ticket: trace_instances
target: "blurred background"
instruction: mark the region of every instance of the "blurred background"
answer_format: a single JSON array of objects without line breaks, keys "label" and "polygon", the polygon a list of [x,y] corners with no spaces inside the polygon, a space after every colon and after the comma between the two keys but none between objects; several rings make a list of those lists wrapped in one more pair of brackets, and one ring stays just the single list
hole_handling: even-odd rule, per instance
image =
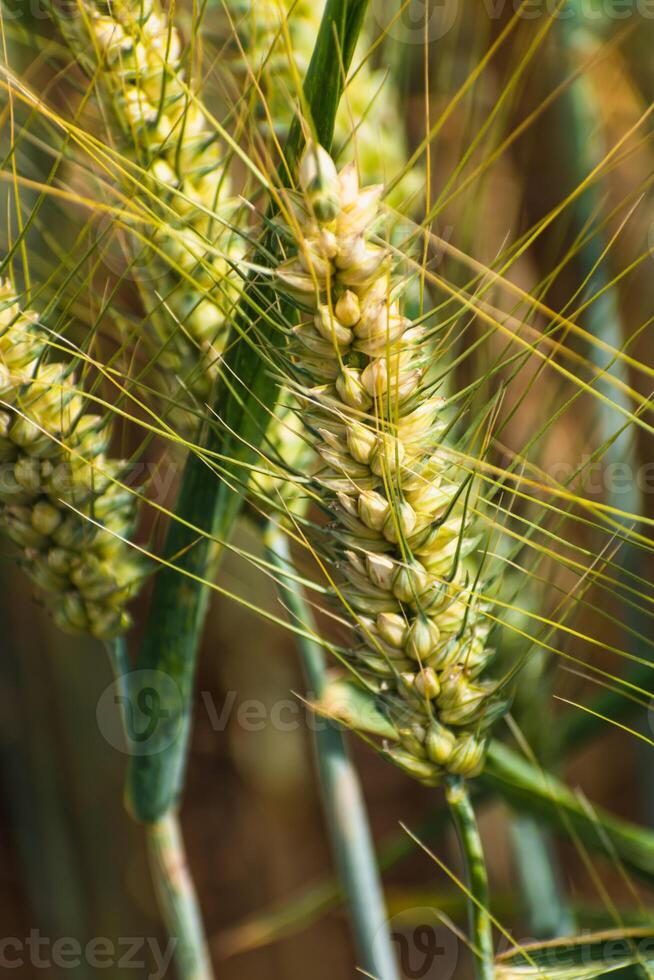
[{"label": "blurred background", "polygon": [[[554,310],[576,310],[575,322],[642,363],[653,367],[652,136],[647,117],[654,95],[654,10],[644,3],[593,2],[557,5],[575,16],[554,16],[556,4],[532,3],[495,54],[493,46],[508,28],[519,4],[463,0],[397,5],[374,0],[370,10],[371,37],[387,36],[372,57],[377,66],[392,65],[400,89],[409,150],[419,146],[434,120],[449,111],[431,145],[425,197],[439,208],[432,224],[431,267],[454,285],[466,282],[470,270],[449,244],[486,268],[532,229],[542,227],[533,245],[513,252],[510,279]],[[277,977],[331,980],[356,976],[354,950],[337,888],[316,784],[310,717],[301,705],[306,689],[292,635],[217,593],[211,603],[198,675],[193,735],[181,818],[218,976],[225,980]],[[149,877],[143,836],[121,807],[125,755],[104,737],[97,704],[112,680],[103,650],[94,643],[62,635],[49,623],[17,566],[7,559],[1,567],[0,750],[0,913],[4,936],[91,939],[104,936],[127,955],[126,937],[148,937],[166,947]],[[555,619],[563,607],[568,627],[548,648],[540,625],[522,620],[502,633],[502,656],[528,659],[514,707],[515,720],[540,760],[553,759],[562,722],[599,691],[582,666],[589,660],[612,676],[630,670],[629,657],[651,657],[648,583],[652,581],[652,548],[618,544],[607,531],[562,519],[550,553],[515,578],[515,614],[537,608]],[[544,368],[537,355],[524,357],[516,378],[508,361],[503,367],[502,436],[493,450],[499,466],[523,454],[545,485],[563,483],[580,467],[575,493],[653,519],[652,440],[647,432],[617,437],[619,419],[573,383],[593,354],[580,336],[566,334],[572,378]],[[435,958],[415,933],[435,907],[461,931],[467,925],[463,895],[436,862],[410,842],[399,821],[410,827],[457,876],[462,874],[454,833],[435,818],[442,802],[440,791],[422,788],[351,738],[384,873],[388,904],[406,977],[463,980],[471,975],[465,948],[443,924]],[[643,738],[607,723],[556,763],[567,783],[616,815],[654,827],[654,782],[651,758],[652,717],[648,707],[637,703],[625,724]],[[622,923],[648,922],[653,890],[612,860],[587,855],[578,840],[547,834],[550,862],[570,928],[600,928]],[[562,926],[529,908],[529,828],[500,801],[489,799],[479,809],[490,870],[494,913],[516,937],[552,934]],[[469,384],[507,346],[506,334],[470,316],[452,340],[453,386]],[[233,553],[222,562],[219,586],[284,617],[273,583]],[[227,89],[220,61],[225,25],[221,6],[206,10],[206,99],[220,105]],[[487,297],[503,326],[523,317],[533,332],[552,329],[544,310],[521,308],[515,295],[497,284]],[[604,581],[585,577],[610,554],[613,574],[635,574],[642,602],[630,610]],[[33,63],[17,34],[12,56],[33,84],[51,82],[50,98],[62,104],[48,60]],[[151,950],[135,949],[132,963],[103,968],[104,977],[157,976]],[[14,969],[14,977],[96,975],[88,966],[63,970],[27,963]],[[623,382],[649,398],[652,378],[615,364]],[[137,652],[148,592],[135,605],[130,650]],[[494,52],[479,81],[453,103],[456,93],[489,52]],[[260,544],[244,519],[235,543],[254,554]],[[565,203],[608,154],[600,179]],[[159,502],[173,505],[177,461]],[[527,518],[550,500],[535,493]],[[622,462],[630,467],[624,480],[608,467]],[[569,610],[564,601],[574,593],[584,597]],[[578,565],[559,557],[567,549],[576,554]],[[602,298],[585,309],[584,298],[599,293]],[[592,256],[582,244],[591,229]],[[52,202],[49,220],[63,220]],[[36,154],[31,173],[45,167]],[[190,9],[180,6],[182,27]]]}]

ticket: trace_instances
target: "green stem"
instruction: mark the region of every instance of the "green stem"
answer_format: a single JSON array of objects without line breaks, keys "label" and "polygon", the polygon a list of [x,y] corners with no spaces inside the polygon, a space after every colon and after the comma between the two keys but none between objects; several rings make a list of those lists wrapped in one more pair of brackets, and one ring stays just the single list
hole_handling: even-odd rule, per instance
[{"label": "green stem", "polygon": [[549,939],[575,934],[575,921],[571,908],[562,892],[557,855],[552,846],[551,831],[533,816],[517,813],[511,821],[511,837],[525,918],[531,936],[536,939]]},{"label": "green stem", "polygon": [[[387,916],[381,881],[361,787],[341,730],[337,725],[325,721],[315,732],[316,753],[323,805],[336,862],[350,909],[352,924],[362,968],[379,980],[400,980],[388,930]],[[292,567],[288,538],[272,521],[266,530],[265,541],[271,558],[281,574],[280,588],[292,616],[313,633],[313,617],[298,585],[284,578]],[[327,682],[327,668],[322,647],[307,637],[298,637],[298,646],[311,692],[316,697],[321,697]]]},{"label": "green stem", "polygon": [[178,818],[174,811],[170,811],[155,823],[146,825],[146,836],[152,877],[161,912],[168,929],[168,935],[175,943],[175,956],[177,969],[180,980],[210,980],[213,976],[207,944],[193,882],[188,869]]},{"label": "green stem", "polygon": [[481,839],[466,783],[461,777],[449,777],[446,783],[445,790],[446,798],[458,835],[464,861],[469,892],[468,899],[469,916],[476,980],[494,980],[494,961],[492,930],[489,908],[489,893],[486,866]]},{"label": "green stem", "polygon": [[[172,809],[159,820],[144,823],[153,885],[163,922],[170,940],[175,944],[174,953],[179,980],[212,980],[213,975],[197,897],[186,859],[177,813]],[[124,637],[121,636],[105,644],[114,674],[126,741],[129,746],[132,737],[128,709],[135,693],[130,686],[131,666]]]},{"label": "green stem", "polygon": [[[211,417],[215,422],[202,442],[221,460],[221,476],[196,453],[189,454],[165,549],[169,563],[158,572],[138,668],[152,670],[155,690],[163,702],[165,690],[158,690],[158,679],[166,690],[174,680],[180,696],[175,705],[169,705],[166,726],[161,728],[162,751],[131,757],[126,791],[130,807],[137,820],[156,820],[175,804],[182,789],[189,734],[192,690],[198,648],[208,601],[208,590],[203,583],[213,575],[217,550],[215,540],[226,540],[243,505],[249,464],[257,459],[256,447],[263,440],[279,394],[279,384],[269,360],[285,335],[276,319],[274,293],[255,274],[247,283],[233,321]],[[342,89],[342,73],[348,69],[368,0],[328,0],[304,86],[306,108],[321,144],[331,146],[334,115]],[[291,129],[285,155],[292,173],[304,139],[298,124]]]},{"label": "green stem", "polygon": [[486,767],[479,780],[482,786],[502,798],[521,812],[534,815],[557,831],[563,831],[568,837],[571,831],[579,837],[585,847],[603,855],[613,862],[617,859],[629,870],[634,872],[650,884],[654,882],[654,833],[648,829],[614,816],[599,807],[585,803],[584,799],[551,773],[532,763],[503,743],[494,740],[490,746]]},{"label": "green stem", "polygon": [[129,674],[131,670],[131,664],[129,659],[125,637],[121,635],[111,640],[106,641],[104,645],[107,653],[117,689],[123,727],[127,732],[125,713],[125,706],[128,702],[129,696]]}]

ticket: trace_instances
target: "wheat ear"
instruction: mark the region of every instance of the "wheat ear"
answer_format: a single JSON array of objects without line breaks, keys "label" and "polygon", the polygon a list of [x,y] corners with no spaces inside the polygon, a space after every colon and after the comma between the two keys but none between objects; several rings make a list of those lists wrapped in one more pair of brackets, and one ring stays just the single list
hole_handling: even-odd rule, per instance
[{"label": "wheat ear", "polygon": [[302,415],[321,461],[314,480],[318,497],[334,519],[324,534],[324,567],[335,588],[357,642],[349,653],[356,675],[373,691],[399,739],[383,753],[408,774],[429,786],[444,784],[468,871],[470,917],[477,978],[493,977],[493,952],[484,859],[465,780],[483,771],[488,728],[505,707],[495,683],[480,677],[493,654],[486,643],[490,627],[480,588],[472,584],[465,560],[477,546],[469,509],[473,478],[445,443],[444,403],[427,383],[426,368],[432,349],[423,326],[402,315],[401,296],[406,283],[393,278],[391,251],[374,237],[382,186],[361,187],[353,164],[338,172],[328,153],[315,143],[306,147],[299,169],[300,194],[289,196],[288,220],[280,229],[283,239],[295,239],[295,254],[273,270],[277,283],[310,317],[294,328],[290,353],[297,394],[304,406]]},{"label": "wheat ear", "polygon": [[319,495],[334,517],[330,530],[334,580],[343,579],[338,590],[359,641],[351,656],[359,672],[374,686],[401,735],[400,745],[386,750],[395,763],[426,784],[437,785],[445,775],[473,776],[483,767],[486,729],[503,708],[494,684],[479,677],[492,656],[486,642],[489,628],[483,604],[471,582],[463,558],[476,547],[464,488],[469,477],[440,441],[445,428],[442,399],[431,393],[425,381],[424,328],[403,317],[398,299],[402,285],[392,282],[390,250],[373,241],[373,225],[378,216],[381,186],[359,188],[356,169],[349,164],[339,174],[327,152],[314,144],[306,149],[300,168],[302,195],[293,202],[297,254],[275,269],[280,289],[294,296],[313,316],[294,329],[293,354],[298,387],[306,406],[304,415],[323,463],[315,478]]},{"label": "wheat ear", "polygon": [[8,281],[0,282],[0,452],[3,481],[0,490],[0,527],[20,550],[20,562],[37,587],[57,624],[64,630],[86,632],[104,640],[122,633],[131,624],[126,606],[141,582],[143,570],[134,550],[126,543],[135,523],[136,497],[118,482],[125,464],[106,456],[112,428],[103,417],[86,411],[86,398],[69,365],[45,359],[52,340],[35,313],[21,310],[16,292]]},{"label": "wheat ear", "polygon": [[[234,216],[225,164],[226,150],[186,78],[183,62],[184,45],[174,25],[155,0],[126,0],[108,5],[90,0],[80,0],[80,16],[72,19],[57,18],[74,56],[108,97],[126,150],[136,161],[141,176],[127,179],[127,190],[132,197],[136,185],[146,217],[154,208],[153,226],[145,229],[154,246],[151,262],[156,276],[153,282],[167,309],[166,315],[159,304],[148,310],[150,321],[144,337],[159,365],[161,382],[174,387],[176,377],[182,380],[199,400],[206,401],[225,339],[226,319],[237,294],[230,272],[240,252],[238,238],[229,225]],[[146,303],[152,307],[152,281],[148,296]],[[166,256],[166,267],[156,253]]]}]

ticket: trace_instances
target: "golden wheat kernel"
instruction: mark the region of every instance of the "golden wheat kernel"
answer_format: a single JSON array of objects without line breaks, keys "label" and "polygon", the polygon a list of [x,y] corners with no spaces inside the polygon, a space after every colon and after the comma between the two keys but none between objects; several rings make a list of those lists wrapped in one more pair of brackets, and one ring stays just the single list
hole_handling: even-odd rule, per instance
[{"label": "golden wheat kernel", "polygon": [[354,327],[358,322],[360,318],[360,306],[358,297],[352,290],[345,290],[336,303],[335,308],[335,313],[341,323],[350,328]]},{"label": "golden wheat kernel", "polygon": [[343,209],[348,209],[356,204],[359,192],[359,184],[356,166],[353,162],[346,165],[337,176],[341,201]]},{"label": "golden wheat kernel", "polygon": [[324,339],[335,344],[340,348],[344,348],[350,345],[353,339],[353,335],[350,329],[339,322],[327,305],[321,305],[318,312],[314,318],[314,324],[317,331]]},{"label": "golden wheat kernel", "polygon": [[341,229],[341,222],[345,234],[349,229],[362,233],[369,232],[371,224],[377,217],[379,213],[379,203],[383,188],[382,183],[361,188],[351,206],[344,208],[338,222],[339,230]]},{"label": "golden wheat kernel", "polygon": [[398,568],[393,583],[393,593],[401,602],[410,603],[416,602],[419,597],[427,588],[429,584],[429,578],[425,569],[420,563],[414,562],[409,565],[403,565]]},{"label": "golden wheat kernel", "polygon": [[386,360],[380,358],[372,361],[364,370],[361,375],[361,381],[367,393],[373,398],[378,398],[386,393],[388,386],[388,369]]},{"label": "golden wheat kernel", "polygon": [[[454,667],[459,661],[459,656],[460,644],[452,637],[449,641],[442,638],[441,642],[430,657],[430,665],[439,671],[445,671]],[[436,613],[434,617],[440,626],[440,618]]]},{"label": "golden wheat kernel", "polygon": [[421,759],[402,748],[396,747],[391,747],[386,750],[387,756],[397,765],[413,777],[431,784],[435,785],[439,776],[439,769],[426,760]]},{"label": "golden wheat kernel", "polygon": [[48,564],[52,569],[54,573],[61,576],[65,576],[69,574],[72,562],[75,557],[75,553],[66,549],[59,547],[49,548],[47,555],[47,560]]},{"label": "golden wheat kernel", "polygon": [[424,747],[424,734],[418,725],[412,725],[406,728],[400,729],[400,744],[402,748],[410,752],[418,759],[427,759],[426,751]]},{"label": "golden wheat kernel", "polygon": [[32,509],[31,520],[33,528],[40,533],[46,536],[52,535],[62,521],[62,514],[60,510],[47,501],[41,500],[36,503]]},{"label": "golden wheat kernel", "polygon": [[5,509],[2,519],[7,533],[11,540],[21,548],[33,548],[40,549],[44,546],[46,539],[43,534],[35,529],[31,522],[31,508],[22,506],[12,506]]},{"label": "golden wheat kernel", "polygon": [[24,489],[22,485],[16,481],[14,473],[14,463],[10,460],[0,464],[0,501],[6,504],[19,504],[29,500],[33,495],[33,493]]},{"label": "golden wheat kernel", "polygon": [[[400,420],[398,433],[405,442],[422,441],[428,438],[436,426],[438,415],[444,400],[440,398],[432,398],[406,415]],[[438,425],[439,430],[443,427]]]},{"label": "golden wheat kernel", "polygon": [[439,703],[439,715],[443,722],[452,725],[466,725],[471,723],[478,717],[483,704],[490,692],[484,691],[475,691],[474,694],[470,694],[467,698],[459,703],[451,703],[444,705]]},{"label": "golden wheat kernel", "polygon": [[396,613],[388,612],[380,612],[376,619],[376,626],[379,633],[383,640],[391,646],[401,650],[404,646],[407,629],[406,621],[403,617]]},{"label": "golden wheat kernel", "polygon": [[41,463],[39,459],[32,457],[21,455],[14,465],[14,475],[18,484],[26,490],[32,493],[38,493],[41,487]]},{"label": "golden wheat kernel", "polygon": [[362,251],[357,245],[355,252],[357,258],[345,266],[346,256],[340,261],[338,279],[343,285],[361,288],[371,284],[376,278],[380,277],[384,267],[388,265],[388,252],[376,246],[366,245]]},{"label": "golden wheat kernel", "polygon": [[337,269],[344,273],[360,268],[362,264],[366,262],[368,255],[366,244],[362,236],[354,235],[347,238],[339,237],[338,251],[334,259],[334,263]]},{"label": "golden wheat kernel", "polygon": [[321,250],[309,241],[305,241],[298,253],[298,261],[300,266],[311,276],[312,280],[317,279],[319,283],[325,283],[331,274],[331,260],[323,255]]},{"label": "golden wheat kernel", "polygon": [[61,614],[64,622],[68,624],[68,628],[78,631],[86,631],[88,627],[88,618],[84,603],[79,593],[69,591],[60,596]]},{"label": "golden wheat kernel", "polygon": [[375,433],[368,427],[353,422],[348,424],[346,431],[347,446],[350,453],[357,462],[366,464],[370,461],[371,455],[376,445],[377,437]]},{"label": "golden wheat kernel", "polygon": [[468,733],[458,738],[448,761],[448,770],[455,774],[470,777],[478,773],[483,762],[485,747],[484,742],[476,739],[474,735]]},{"label": "golden wheat kernel", "polygon": [[34,556],[26,552],[28,563],[26,570],[33,583],[45,592],[58,593],[62,592],[66,587],[67,583],[65,577],[56,574],[45,564],[41,562]]},{"label": "golden wheat kernel", "polygon": [[90,611],[89,618],[89,629],[92,634],[99,639],[111,639],[123,633],[131,624],[131,617],[123,610],[104,607],[99,607]]},{"label": "golden wheat kernel", "polygon": [[386,336],[388,332],[388,307],[384,299],[373,302],[367,302],[364,306],[360,318],[353,328],[356,338],[360,340],[368,340],[373,337]]},{"label": "golden wheat kernel", "polygon": [[398,503],[395,503],[386,520],[382,529],[385,538],[390,542],[396,544],[409,538],[412,534],[416,526],[416,515],[414,510],[405,500]]},{"label": "golden wheat kernel", "polygon": [[407,653],[412,659],[423,662],[427,660],[433,652],[438,644],[440,637],[440,632],[435,622],[420,614],[412,623],[409,629],[405,647]]},{"label": "golden wheat kernel", "polygon": [[380,531],[384,524],[389,514],[390,507],[389,503],[383,495],[373,490],[367,490],[360,492],[358,500],[358,513],[361,520],[366,526],[375,531]]},{"label": "golden wheat kernel", "polygon": [[405,449],[401,441],[391,434],[386,433],[378,436],[376,445],[371,454],[370,467],[373,473],[379,477],[396,473],[405,458]]},{"label": "golden wheat kernel", "polygon": [[367,573],[374,585],[385,591],[390,592],[392,585],[396,566],[392,559],[385,555],[373,553],[366,554],[366,565]]},{"label": "golden wheat kernel", "polygon": [[340,505],[348,516],[356,519],[358,516],[358,512],[356,500],[346,493],[339,491],[336,495]]},{"label": "golden wheat kernel", "polygon": [[362,383],[361,374],[357,369],[344,367],[340,374],[336,380],[335,385],[338,393],[342,400],[349,406],[361,411],[365,411],[372,406],[372,400]]},{"label": "golden wheat kernel", "polygon": [[445,767],[456,744],[456,737],[451,731],[435,721],[431,723],[426,736],[425,745],[427,753],[429,759],[437,765]]},{"label": "golden wheat kernel", "polygon": [[440,691],[440,684],[435,671],[430,667],[425,667],[418,672],[415,676],[415,689],[421,696],[430,699],[436,698]]},{"label": "golden wheat kernel", "polygon": [[329,153],[319,144],[312,142],[307,144],[301,158],[298,170],[298,181],[305,192],[310,192],[316,187],[328,187],[339,191],[339,180],[336,167]]}]

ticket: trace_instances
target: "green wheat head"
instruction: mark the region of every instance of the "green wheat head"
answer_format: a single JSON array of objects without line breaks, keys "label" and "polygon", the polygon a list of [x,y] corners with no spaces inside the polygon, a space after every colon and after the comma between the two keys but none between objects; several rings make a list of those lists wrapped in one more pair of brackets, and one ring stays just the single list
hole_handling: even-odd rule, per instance
[{"label": "green wheat head", "polygon": [[19,298],[9,282],[0,283],[1,366],[0,455],[2,462],[0,527],[17,549],[19,561],[37,588],[58,626],[68,631],[87,632],[101,639],[115,637],[132,623],[126,607],[142,580],[143,571],[138,556],[128,543],[135,526],[137,497],[120,480],[126,464],[107,457],[112,427],[103,416],[87,411],[87,402],[70,365],[47,356],[54,340],[34,312],[21,310]]}]

